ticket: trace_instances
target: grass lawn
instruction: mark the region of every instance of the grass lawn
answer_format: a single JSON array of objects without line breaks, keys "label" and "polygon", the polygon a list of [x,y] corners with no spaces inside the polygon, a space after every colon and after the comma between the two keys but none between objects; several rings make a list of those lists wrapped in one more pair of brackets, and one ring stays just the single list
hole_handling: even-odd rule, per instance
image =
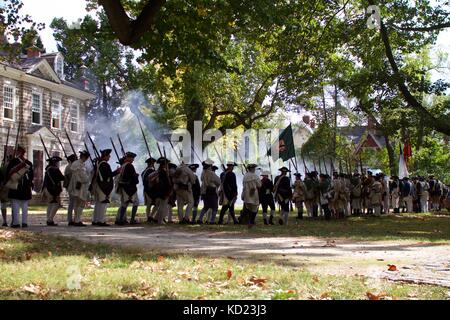
[{"label": "grass lawn", "polygon": [[[257,226],[248,231],[245,226],[229,224],[224,226],[214,225],[189,225],[167,224],[167,228],[177,228],[194,232],[201,231],[214,231],[243,232],[259,235],[274,236],[306,236],[340,238],[345,238],[357,240],[411,240],[429,242],[441,242],[450,243],[450,216],[449,212],[435,213],[408,213],[383,215],[379,218],[370,216],[350,217],[343,220],[336,220],[326,221],[321,219],[317,220],[306,218],[300,222],[295,219],[296,215],[292,212],[288,226],[263,226],[261,211],[257,217]],[[111,223],[112,223],[118,209],[113,207],[106,210]],[[141,221],[145,221],[145,206],[139,206],[138,215]],[[93,209],[86,209],[83,215],[89,222]],[[32,207],[29,211],[43,213],[40,207]],[[65,209],[59,209],[59,215],[65,216]],[[177,220],[177,212],[173,209],[173,217]],[[237,208],[236,213],[241,212]],[[131,210],[129,207],[128,216]],[[218,220],[218,214],[215,219]]]},{"label": "grass lawn", "polygon": [[[72,239],[0,228],[0,299],[368,299],[368,297],[386,299],[449,299],[449,289],[437,286],[418,285],[395,283],[358,276],[319,276],[299,268],[268,263],[224,258],[202,258],[185,255],[171,255],[135,250],[114,248],[106,245],[96,245],[83,243]],[[68,280],[74,279],[73,270],[79,268],[81,276],[81,289],[68,289]]]}]

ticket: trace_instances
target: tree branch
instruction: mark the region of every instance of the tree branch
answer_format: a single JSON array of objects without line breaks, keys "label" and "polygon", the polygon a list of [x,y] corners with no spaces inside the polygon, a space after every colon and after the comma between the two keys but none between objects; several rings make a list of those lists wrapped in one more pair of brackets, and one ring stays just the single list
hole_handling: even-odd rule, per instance
[{"label": "tree branch", "polygon": [[395,28],[399,30],[406,31],[428,32],[444,29],[450,27],[450,22],[446,22],[448,23],[442,23],[430,26],[424,27],[403,27],[395,25],[391,25]]},{"label": "tree branch", "polygon": [[[380,32],[381,38],[385,48],[385,52],[388,59],[390,65],[393,71],[394,79],[397,85],[399,90],[403,96],[408,105],[416,111],[418,115],[426,119],[430,126],[436,130],[447,135],[450,135],[450,124],[443,118],[436,118],[411,94],[409,90],[405,84],[394,57],[390,43],[387,30],[382,20],[380,22]],[[369,0],[369,5],[375,5],[374,0]]]},{"label": "tree branch", "polygon": [[98,0],[98,3],[103,7],[108,18],[109,23],[112,29],[116,34],[122,44],[127,46],[136,47],[137,43],[146,32],[151,29],[155,22],[155,17],[167,0],[154,0],[148,1],[139,15],[136,20],[130,19],[123,6],[120,0]]}]

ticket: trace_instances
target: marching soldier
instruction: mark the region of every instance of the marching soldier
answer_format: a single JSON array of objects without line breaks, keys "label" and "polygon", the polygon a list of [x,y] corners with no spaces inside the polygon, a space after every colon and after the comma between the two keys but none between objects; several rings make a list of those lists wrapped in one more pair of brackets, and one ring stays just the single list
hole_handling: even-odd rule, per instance
[{"label": "marching soldier", "polygon": [[255,171],[257,166],[256,164],[249,164],[247,167],[248,172],[244,175],[243,182],[243,190],[240,198],[244,201],[243,215],[249,215],[248,224],[249,228],[255,225],[255,221],[259,205],[259,195],[258,190],[261,186],[261,182],[260,178],[256,175]]},{"label": "marching soldier", "polygon": [[[261,182],[261,186],[259,194],[260,198],[260,202],[262,207],[264,225],[274,225],[273,218],[274,218],[275,208],[274,198],[273,194],[274,188],[273,182],[269,178],[271,173],[268,171],[263,171],[261,174],[262,177]],[[267,214],[268,206],[270,209],[270,217],[267,221]]]},{"label": "marching soldier", "polygon": [[[174,189],[176,196],[179,224],[186,224],[190,222],[190,216],[192,209],[194,205],[194,201],[192,187],[196,181],[196,177],[193,172],[186,164],[182,163],[178,167],[175,172],[174,177]],[[187,205],[185,214],[183,216],[183,209],[184,205]]]},{"label": "marching soldier", "polygon": [[306,187],[304,183],[301,179],[302,174],[298,173],[293,174],[296,178],[294,185],[293,202],[294,202],[297,209],[298,214],[297,219],[303,219],[303,204],[305,200],[305,195]]},{"label": "marching soldier", "polygon": [[361,213],[361,193],[362,195],[361,188],[361,182],[360,175],[357,171],[356,174],[355,172],[353,178],[351,181],[351,207],[354,215],[360,215]]},{"label": "marching soldier", "polygon": [[432,210],[435,211],[439,211],[440,209],[440,199],[443,194],[443,184],[437,179],[435,179],[434,175],[430,175],[429,178],[430,197],[432,202]]},{"label": "marching soldier", "polygon": [[5,185],[7,181],[7,167],[11,157],[10,156],[6,156],[4,166],[0,167],[0,206],[3,222],[2,227],[7,227],[8,226],[7,221],[7,208],[9,200],[8,197],[8,189]]},{"label": "marching soldier", "polygon": [[400,184],[399,177],[397,176],[392,176],[391,178],[392,180],[389,187],[390,191],[391,198],[393,210],[394,213],[399,213],[400,208],[399,204],[400,200]]},{"label": "marching soldier", "polygon": [[417,192],[419,199],[420,207],[420,211],[423,213],[427,213],[428,211],[429,191],[429,185],[427,181],[426,182],[424,177],[419,177],[419,181],[417,185]]},{"label": "marching soldier", "polygon": [[194,202],[192,212],[192,219],[191,223],[194,224],[196,221],[196,219],[198,211],[198,207],[200,199],[201,193],[201,189],[200,182],[196,173],[197,169],[199,168],[199,164],[193,164],[189,165],[190,170],[191,169],[195,176],[195,181],[193,185],[192,186],[192,190]]},{"label": "marching soldier", "polygon": [[304,180],[305,188],[305,206],[310,217],[317,218],[318,214],[318,203],[317,205],[318,199],[317,200],[318,194],[318,182],[316,178],[315,172],[310,172],[305,174],[307,175],[306,176]]},{"label": "marching soldier", "polygon": [[332,193],[331,180],[329,176],[325,174],[320,174],[319,177],[318,189],[319,193],[319,200],[321,207],[324,212],[324,215],[326,220],[330,220],[331,218],[331,212],[329,206],[329,202],[333,197]]},{"label": "marching soldier", "polygon": [[80,151],[80,159],[73,162],[70,169],[71,174],[72,176],[68,188],[69,195],[74,198],[74,208],[75,216],[74,221],[72,225],[78,227],[83,227],[86,225],[81,221],[82,213],[89,196],[89,186],[91,182],[91,177],[86,166],[86,161],[90,158],[90,153],[87,151]]},{"label": "marching soldier", "polygon": [[403,201],[406,205],[406,210],[409,214],[413,212],[413,195],[415,191],[414,190],[413,184],[410,182],[408,177],[404,177],[403,180],[401,192]]},{"label": "marching soldier", "polygon": [[220,178],[212,171],[213,161],[208,159],[203,162],[203,169],[201,177],[201,194],[204,204],[204,206],[200,214],[199,220],[196,222],[203,225],[203,219],[205,214],[210,210],[212,211],[210,221],[207,223],[214,224],[218,208],[218,188],[221,184]]},{"label": "marching soldier", "polygon": [[54,222],[54,218],[61,204],[60,195],[62,191],[62,187],[61,182],[64,182],[64,177],[58,166],[59,162],[63,160],[59,156],[54,156],[46,160],[50,163],[45,170],[45,176],[43,186],[43,193],[45,197],[49,201],[47,209],[47,226],[56,226],[58,225]]},{"label": "marching soldier", "polygon": [[112,149],[106,149],[104,150],[100,150],[101,156],[98,160],[98,164],[97,164],[93,182],[93,193],[95,201],[95,205],[93,215],[93,220],[92,225],[103,226],[109,226],[106,222],[106,212],[108,205],[110,202],[110,196],[114,188],[114,177],[120,173],[120,167],[113,172],[108,162],[110,160]]},{"label": "marching soldier", "polygon": [[[143,191],[144,201],[146,208],[147,223],[153,223],[158,221],[155,219],[156,209],[156,200],[154,197],[154,189],[150,187],[148,182],[148,178],[152,173],[156,171],[154,165],[157,160],[151,157],[146,160],[147,167],[141,174],[144,189]],[[153,205],[153,210],[151,209]]]},{"label": "marching soldier", "polygon": [[[68,187],[69,187],[72,175],[71,169],[72,165],[78,158],[75,154],[71,155],[67,157],[68,164],[65,169],[64,172],[64,179],[63,186],[67,191],[68,193]],[[69,200],[67,212],[67,217],[68,225],[71,226],[73,225],[73,216],[75,200],[73,196],[69,194]]]},{"label": "marching soldier", "polygon": [[23,147],[19,146],[17,148],[17,157],[11,160],[7,167],[8,180],[6,186],[9,189],[8,194],[8,198],[10,199],[12,208],[12,219],[11,228],[20,228],[19,217],[20,208],[22,211],[22,228],[28,227],[28,204],[32,197],[33,179],[34,179],[33,170],[33,166],[31,162],[25,158],[26,151]]},{"label": "marching soldier", "polygon": [[149,175],[148,180],[149,185],[151,188],[154,187],[155,193],[155,200],[157,211],[156,215],[158,224],[163,224],[164,219],[168,214],[169,205],[168,202],[169,198],[172,193],[172,181],[169,174],[169,160],[164,157],[162,157],[157,160],[157,164],[159,164],[158,170]]},{"label": "marching soldier", "polygon": [[132,208],[131,215],[130,224],[137,224],[136,217],[137,212],[139,204],[139,201],[137,193],[137,185],[139,182],[138,175],[133,164],[136,154],[132,152],[128,152],[125,154],[124,163],[120,170],[119,180],[118,185],[118,194],[120,195],[121,205],[118,211],[115,224],[118,225],[123,225],[127,223],[126,214],[127,209],[129,204],[132,204]]},{"label": "marching soldier", "polygon": [[390,203],[389,188],[388,183],[386,179],[386,177],[384,173],[380,173],[381,180],[380,181],[382,185],[383,189],[382,191],[383,203],[383,208],[382,213],[387,214],[389,213],[390,207]]},{"label": "marching soldier", "polygon": [[345,214],[344,216],[345,207],[347,204],[347,200],[345,186],[343,179],[344,179],[344,175],[343,173],[339,174],[335,172],[334,171],[333,176],[334,179],[332,183],[332,188],[334,192],[333,204],[334,206],[336,217],[340,218],[344,218]]},{"label": "marching soldier", "polygon": [[290,201],[292,197],[292,192],[291,183],[289,177],[287,177],[287,173],[291,171],[287,167],[283,167],[278,170],[282,173],[276,177],[274,182],[275,184],[274,189],[275,197],[280,205],[281,209],[279,223],[281,225],[288,225],[288,220],[290,209]]},{"label": "marching soldier", "polygon": [[374,177],[374,181],[371,186],[370,193],[370,204],[374,211],[373,212],[375,216],[380,216],[381,212],[382,201],[383,187],[381,181],[382,177],[378,174]]},{"label": "marching soldier", "polygon": [[234,206],[237,199],[238,191],[235,172],[233,172],[234,168],[237,164],[233,162],[227,162],[227,168],[221,180],[222,180],[221,189],[223,193],[223,199],[221,211],[220,210],[219,224],[223,224],[223,219],[226,212],[228,210],[235,224],[239,223],[236,218]]}]

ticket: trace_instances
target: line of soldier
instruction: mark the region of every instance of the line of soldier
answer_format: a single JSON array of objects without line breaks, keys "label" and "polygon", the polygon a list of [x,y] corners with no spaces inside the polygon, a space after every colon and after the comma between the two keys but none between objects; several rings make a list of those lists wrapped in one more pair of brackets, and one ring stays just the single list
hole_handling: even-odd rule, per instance
[{"label": "line of soldier", "polygon": [[[47,201],[47,226],[57,226],[53,219],[61,205],[61,193],[65,187],[69,195],[68,213],[67,218],[69,226],[86,226],[82,221],[83,210],[91,194],[95,202],[91,225],[107,226],[106,212],[114,191],[119,196],[120,204],[116,217],[115,225],[138,224],[136,219],[139,203],[138,191],[139,177],[143,180],[147,223],[173,223],[172,208],[177,207],[178,219],[181,224],[194,223],[203,224],[206,215],[206,223],[214,225],[220,204],[218,223],[223,225],[225,217],[235,224],[246,224],[250,227],[254,226],[258,210],[261,204],[264,225],[273,225],[277,202],[280,209],[278,224],[287,225],[292,202],[297,207],[297,219],[303,219],[304,209],[310,217],[316,218],[323,213],[325,219],[342,218],[351,215],[388,213],[391,206],[396,213],[402,210],[408,212],[427,212],[429,200],[433,210],[440,210],[440,199],[446,194],[446,186],[432,175],[427,179],[422,177],[400,179],[394,175],[389,182],[383,174],[372,175],[371,171],[362,176],[358,173],[351,175],[334,172],[332,177],[316,171],[308,172],[303,180],[301,173],[295,173],[295,183],[291,185],[290,170],[285,167],[279,169],[280,173],[272,183],[270,171],[262,171],[260,175],[256,174],[257,164],[246,165],[241,196],[243,208],[238,218],[235,212],[238,190],[236,175],[233,171],[237,164],[229,161],[219,177],[216,173],[218,168],[210,158],[202,162],[201,179],[197,177],[198,164],[181,164],[177,166],[164,157],[157,159],[151,157],[146,160],[147,168],[139,175],[133,165],[136,155],[129,151],[118,161],[119,166],[113,171],[109,163],[112,149],[100,150],[98,159],[93,160],[94,170],[90,173],[87,164],[92,155],[85,150],[67,157],[68,163],[63,175],[59,168],[60,157],[54,156],[47,159],[42,195]],[[3,222],[6,227],[6,200],[11,200],[12,212],[11,228],[27,227],[28,204],[32,197],[33,181],[33,165],[25,156],[25,149],[19,146],[15,158],[9,160],[0,192]],[[131,219],[127,220],[127,209],[131,205]],[[19,223],[19,213],[22,209],[22,224]],[[200,199],[204,205],[198,214]]]}]

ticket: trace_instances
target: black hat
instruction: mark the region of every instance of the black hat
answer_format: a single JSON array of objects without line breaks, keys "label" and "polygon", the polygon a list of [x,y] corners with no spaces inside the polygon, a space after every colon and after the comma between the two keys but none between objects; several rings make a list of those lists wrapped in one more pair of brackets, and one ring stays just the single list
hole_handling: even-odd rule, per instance
[{"label": "black hat", "polygon": [[190,164],[188,167],[191,169],[195,169],[199,168],[199,164]]},{"label": "black hat", "polygon": [[118,164],[123,165],[125,161],[125,157],[123,157],[118,160]]},{"label": "black hat", "polygon": [[248,167],[246,168],[251,169],[255,168],[258,166],[255,164],[250,164],[246,166]]},{"label": "black hat", "polygon": [[239,166],[238,165],[238,164],[232,161],[228,162],[227,162],[226,166],[229,167]]},{"label": "black hat", "polygon": [[391,179],[399,179],[399,177],[395,175],[391,176]]},{"label": "black hat", "polygon": [[135,153],[131,152],[126,152],[125,157],[134,158],[137,156]]},{"label": "black hat", "polygon": [[310,176],[317,176],[318,174],[318,172],[317,171],[313,171],[309,173],[312,175]]},{"label": "black hat", "polygon": [[160,157],[156,162],[159,164],[165,164],[170,162],[170,160],[168,160],[168,159],[164,157]]},{"label": "black hat", "polygon": [[302,174],[298,173],[294,173],[294,176],[298,177],[302,177]]},{"label": "black hat", "polygon": [[176,165],[173,163],[169,163],[168,167],[170,168],[168,169],[177,169],[177,165]]},{"label": "black hat", "polygon": [[319,176],[319,177],[324,178],[330,177],[326,174],[321,173]]},{"label": "black hat", "polygon": [[46,160],[47,162],[54,163],[62,161],[62,158],[58,156],[53,156]]},{"label": "black hat", "polygon": [[82,156],[89,157],[90,155],[90,153],[88,151],[84,150],[79,152],[80,156]]},{"label": "black hat", "polygon": [[73,162],[77,160],[79,158],[75,155],[77,154],[73,154],[67,157],[67,159],[68,161]]},{"label": "black hat", "polygon": [[100,150],[101,156],[104,157],[110,155],[112,151],[111,149],[106,149],[104,150]]},{"label": "black hat", "polygon": [[284,172],[291,172],[287,167],[283,167],[279,169],[279,171]]},{"label": "black hat", "polygon": [[215,171],[218,170],[218,167],[214,165],[213,165],[211,169],[213,170],[211,171]]},{"label": "black hat", "polygon": [[157,160],[151,157],[150,157],[144,162],[148,164],[156,162]]}]

